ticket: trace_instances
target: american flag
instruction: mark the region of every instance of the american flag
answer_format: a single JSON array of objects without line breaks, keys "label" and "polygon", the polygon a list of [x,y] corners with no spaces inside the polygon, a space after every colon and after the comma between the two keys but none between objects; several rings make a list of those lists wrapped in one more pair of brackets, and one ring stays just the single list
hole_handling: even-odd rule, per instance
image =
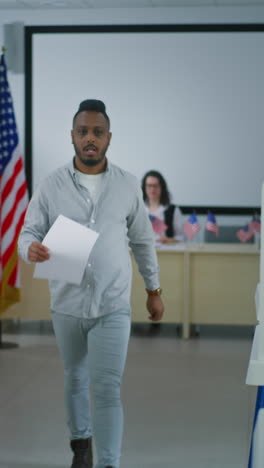
[{"label": "american flag", "polygon": [[155,233],[162,235],[167,230],[168,226],[159,218],[153,215],[149,215],[149,218],[152,224],[153,229]]},{"label": "american flag", "polygon": [[20,292],[19,269],[17,249],[17,241],[23,222],[28,202],[28,197],[22,157],[18,142],[18,135],[10,90],[7,77],[7,69],[3,53],[0,62],[0,313],[14,303],[20,301]]},{"label": "american flag", "polygon": [[254,215],[251,222],[249,224],[250,229],[256,232],[260,233],[261,229],[261,221],[259,216],[258,215]]},{"label": "american flag", "polygon": [[254,234],[254,230],[247,224],[242,228],[239,230],[238,230],[236,234],[239,240],[244,243],[248,241]]},{"label": "american flag", "polygon": [[200,229],[200,225],[199,224],[196,216],[194,212],[193,214],[189,216],[188,220],[184,223],[183,230],[188,239],[190,239],[190,240],[198,233]]},{"label": "american flag", "polygon": [[210,212],[208,212],[208,214],[206,224],[206,229],[209,231],[214,233],[217,238],[219,235],[219,228],[214,214]]}]

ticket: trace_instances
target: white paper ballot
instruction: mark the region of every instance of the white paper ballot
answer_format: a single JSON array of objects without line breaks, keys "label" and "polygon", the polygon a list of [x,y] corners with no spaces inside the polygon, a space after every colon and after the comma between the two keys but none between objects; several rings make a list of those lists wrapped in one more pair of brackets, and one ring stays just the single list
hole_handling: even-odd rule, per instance
[{"label": "white paper ballot", "polygon": [[41,243],[50,249],[50,259],[44,262],[37,263],[34,274],[34,278],[41,278],[54,279],[80,285],[88,259],[94,245],[99,235],[98,233],[60,214]]}]

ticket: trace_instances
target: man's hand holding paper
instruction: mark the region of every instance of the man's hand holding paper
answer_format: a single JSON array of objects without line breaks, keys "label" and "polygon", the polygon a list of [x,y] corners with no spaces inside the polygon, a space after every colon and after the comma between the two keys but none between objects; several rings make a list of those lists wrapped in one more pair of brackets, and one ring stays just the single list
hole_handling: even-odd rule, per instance
[{"label": "man's hand holding paper", "polygon": [[29,261],[38,262],[35,269],[34,277],[60,280],[79,285],[83,277],[84,271],[87,264],[90,253],[99,235],[98,233],[60,214],[43,240],[43,244],[34,241],[29,248],[28,255]]},{"label": "man's hand holding paper", "polygon": [[45,246],[39,242],[32,242],[28,250],[28,258],[30,262],[43,262],[49,259],[50,258],[49,249]]}]

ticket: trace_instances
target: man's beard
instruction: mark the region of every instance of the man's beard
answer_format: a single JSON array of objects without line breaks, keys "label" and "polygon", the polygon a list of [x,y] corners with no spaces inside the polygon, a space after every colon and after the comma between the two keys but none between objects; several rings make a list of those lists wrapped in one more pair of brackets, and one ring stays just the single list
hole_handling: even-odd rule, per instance
[{"label": "man's beard", "polygon": [[77,145],[73,144],[75,151],[75,153],[78,158],[82,163],[88,167],[94,167],[100,164],[104,159],[106,155],[107,150],[109,145],[109,142],[103,150],[100,157],[96,159],[92,158],[91,159],[87,158],[83,158],[76,146]]},{"label": "man's beard", "polygon": [[100,158],[96,159],[86,159],[81,157],[80,154],[76,153],[77,156],[81,162],[85,165],[89,167],[94,167],[101,163],[105,157],[105,154],[102,154]]}]

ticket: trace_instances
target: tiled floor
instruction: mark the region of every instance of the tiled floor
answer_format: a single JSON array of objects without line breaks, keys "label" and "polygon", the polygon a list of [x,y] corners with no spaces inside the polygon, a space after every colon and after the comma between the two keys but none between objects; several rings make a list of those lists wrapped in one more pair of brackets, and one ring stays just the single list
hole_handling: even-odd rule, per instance
[{"label": "tiled floor", "polygon": [[[199,337],[185,341],[178,337],[174,327],[164,327],[154,334],[147,326],[135,326],[130,341],[128,359],[123,384],[123,396],[125,415],[125,428],[121,468],[246,468],[255,400],[255,388],[246,386],[245,380],[252,342],[252,332],[234,329],[201,329]],[[15,342],[20,346],[15,349],[0,350],[0,468],[69,468],[71,459],[68,443],[68,434],[64,419],[62,367],[58,355],[53,334],[42,326],[37,325],[30,330],[22,326],[3,334],[3,341]]]}]

